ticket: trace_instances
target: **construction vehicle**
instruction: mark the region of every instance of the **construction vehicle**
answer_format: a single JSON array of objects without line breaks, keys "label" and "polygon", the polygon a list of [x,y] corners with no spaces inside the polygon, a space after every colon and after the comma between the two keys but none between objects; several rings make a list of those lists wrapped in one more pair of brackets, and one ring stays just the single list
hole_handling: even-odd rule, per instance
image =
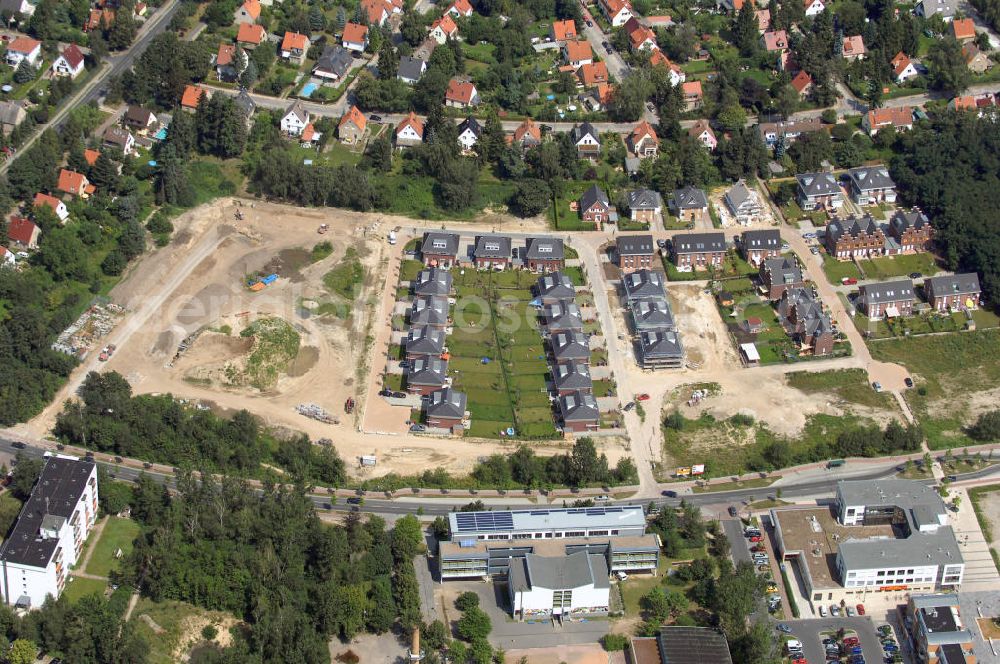
[{"label": "construction vehicle", "polygon": [[344,407],[345,413],[349,414],[353,413],[355,406],[355,401],[352,397],[348,397],[345,402]]}]

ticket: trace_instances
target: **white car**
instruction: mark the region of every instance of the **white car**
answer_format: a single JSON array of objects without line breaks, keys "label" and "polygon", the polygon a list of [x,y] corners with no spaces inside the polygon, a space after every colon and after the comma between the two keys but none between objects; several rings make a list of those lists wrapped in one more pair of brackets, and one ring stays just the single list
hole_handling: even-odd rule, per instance
[{"label": "white car", "polygon": [[617,572],[616,573],[616,577],[621,581],[625,581],[629,578],[626,572],[619,571]]},{"label": "white car", "polygon": [[830,610],[832,616],[835,617],[839,617],[841,613],[840,608],[836,605],[831,605]]},{"label": "white car", "polygon": [[825,605],[820,605],[819,608],[819,612],[820,616],[825,618],[827,615],[827,609]]}]

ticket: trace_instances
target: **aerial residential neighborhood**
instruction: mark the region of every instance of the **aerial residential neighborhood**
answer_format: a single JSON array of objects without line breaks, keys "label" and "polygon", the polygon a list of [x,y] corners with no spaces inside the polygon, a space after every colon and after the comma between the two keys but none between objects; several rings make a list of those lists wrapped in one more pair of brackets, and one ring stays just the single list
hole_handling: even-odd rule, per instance
[{"label": "aerial residential neighborhood", "polygon": [[995,220],[1000,178],[1000,11],[989,0],[868,3],[846,0],[675,2],[670,0],[522,1],[101,0],[4,2],[0,91],[0,351],[0,515],[0,658],[5,662],[249,662],[481,664],[1000,664],[1000,228]]}]

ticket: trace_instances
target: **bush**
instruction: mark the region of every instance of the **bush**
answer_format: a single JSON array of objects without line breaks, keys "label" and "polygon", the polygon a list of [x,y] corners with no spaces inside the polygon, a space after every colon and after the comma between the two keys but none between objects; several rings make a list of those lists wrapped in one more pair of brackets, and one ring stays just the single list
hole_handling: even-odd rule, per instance
[{"label": "bush", "polygon": [[975,423],[969,430],[969,436],[975,440],[985,442],[1000,439],[1000,410],[993,410],[980,415]]},{"label": "bush", "polygon": [[201,632],[203,638],[210,641],[214,640],[218,634],[218,629],[213,625],[206,625]]},{"label": "bush", "polygon": [[735,426],[753,426],[755,422],[755,418],[751,415],[743,413],[736,413],[729,418],[729,422]]},{"label": "bush", "polygon": [[457,634],[463,639],[470,642],[486,638],[492,630],[492,625],[489,616],[481,609],[477,607],[473,607],[463,613],[456,626]]},{"label": "bush", "polygon": [[173,232],[174,228],[172,223],[167,215],[161,210],[154,213],[147,223],[147,229],[154,234],[169,234]]},{"label": "bush", "polygon": [[668,414],[664,420],[664,427],[677,431],[681,431],[685,428],[686,419],[679,411],[675,410]]},{"label": "bush", "polygon": [[127,259],[122,251],[116,248],[107,255],[102,263],[101,268],[104,273],[109,276],[118,276],[123,272],[127,264]]},{"label": "bush", "polygon": [[610,652],[615,651],[622,651],[629,645],[629,636],[618,634],[606,634],[601,640],[602,645],[605,650]]},{"label": "bush", "polygon": [[456,600],[455,604],[458,609],[463,612],[469,611],[470,609],[479,608],[480,604],[479,596],[475,592],[467,591],[460,594]]}]

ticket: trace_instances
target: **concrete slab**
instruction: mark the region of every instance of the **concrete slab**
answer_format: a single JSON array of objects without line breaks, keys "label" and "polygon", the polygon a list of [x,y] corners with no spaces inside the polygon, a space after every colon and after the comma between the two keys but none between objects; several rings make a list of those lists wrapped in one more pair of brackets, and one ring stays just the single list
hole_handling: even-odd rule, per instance
[{"label": "concrete slab", "polygon": [[510,650],[506,651],[507,661],[518,662],[524,661],[528,664],[559,664],[563,662],[572,662],[576,664],[607,664],[611,663],[610,653],[604,651],[600,644],[584,644],[582,645],[565,645],[543,648],[531,648]]}]

